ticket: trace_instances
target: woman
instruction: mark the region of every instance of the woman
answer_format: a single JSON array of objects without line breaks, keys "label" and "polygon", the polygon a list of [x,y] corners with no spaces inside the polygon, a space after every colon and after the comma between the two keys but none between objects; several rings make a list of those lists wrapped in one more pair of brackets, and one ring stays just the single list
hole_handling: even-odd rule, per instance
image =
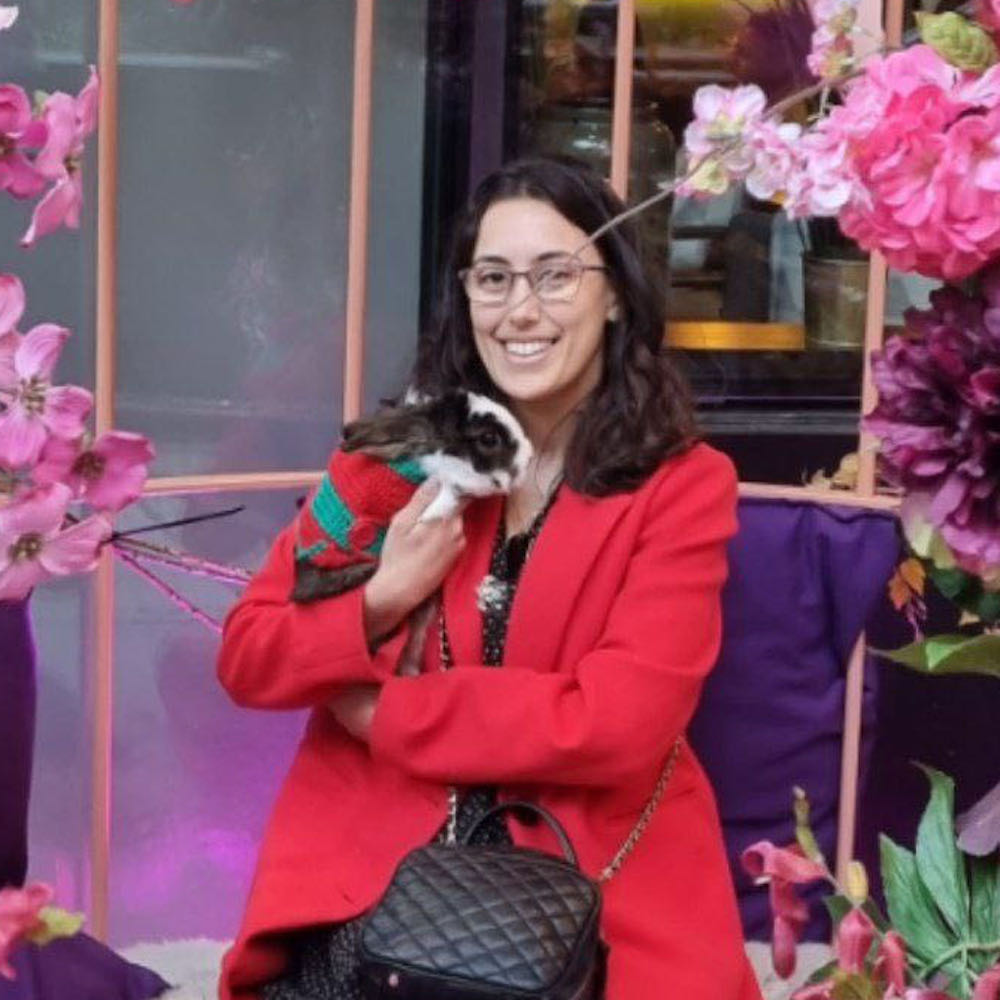
[{"label": "woman", "polygon": [[[426,393],[457,385],[497,396],[515,410],[536,449],[528,482],[507,498],[476,501],[450,520],[417,522],[435,490],[425,485],[389,527],[378,571],[365,587],[309,606],[291,604],[292,542],[287,529],[229,618],[218,671],[235,701],[254,707],[315,709],[266,835],[244,926],[223,971],[223,997],[355,997],[350,959],[359,916],[378,899],[402,855],[440,835],[447,816],[447,785],[465,788],[459,822],[472,822],[494,798],[532,798],[559,817],[591,875],[604,868],[633,828],[694,708],[718,649],[726,541],[735,531],[736,480],[729,460],[695,439],[690,399],[662,351],[662,298],[644,274],[634,226],[623,224],[588,245],[586,236],[623,209],[596,173],[561,161],[526,161],[505,167],[482,182],[457,232],[436,329],[421,348],[414,381]],[[747,962],[712,793],[691,751],[683,742],[664,797],[635,849],[605,887],[603,935],[610,946],[607,1000],[760,1000]],[[442,671],[437,628],[430,631],[419,676],[402,652],[412,647],[409,614],[440,589],[454,669]],[[552,850],[550,832],[512,819],[496,822],[491,838]]]}]

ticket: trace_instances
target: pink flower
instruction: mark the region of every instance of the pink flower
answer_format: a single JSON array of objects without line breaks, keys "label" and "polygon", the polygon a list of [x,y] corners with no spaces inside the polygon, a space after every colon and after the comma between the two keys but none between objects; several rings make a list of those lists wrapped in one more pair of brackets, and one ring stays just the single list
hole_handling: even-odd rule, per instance
[{"label": "pink flower", "polygon": [[[21,281],[17,276],[10,274],[0,274],[0,337],[12,331],[20,320],[23,314],[26,302],[24,289]],[[4,369],[0,367],[0,388],[13,383],[13,379],[9,383],[4,381]],[[13,364],[12,351],[8,363]],[[0,355],[0,364],[3,364],[3,355]]]},{"label": "pink flower", "polygon": [[750,846],[742,853],[741,862],[745,871],[758,882],[769,882],[770,903],[773,917],[772,959],[775,970],[780,977],[789,978],[795,970],[797,942],[808,920],[807,904],[795,892],[794,885],[829,878],[828,873],[824,866],[807,858],[797,845],[781,849],[766,840]]},{"label": "pink flower", "polygon": [[861,910],[855,907],[841,919],[836,932],[836,951],[839,968],[849,973],[858,974],[865,972],[865,960],[874,938],[875,932],[871,919]]},{"label": "pink flower", "polygon": [[888,931],[881,941],[875,965],[875,974],[877,979],[885,984],[889,995],[902,995],[906,987],[906,953],[904,939],[897,931]]},{"label": "pink flower", "polygon": [[812,50],[807,59],[807,66],[813,74],[824,80],[835,78],[847,72],[854,65],[854,45],[858,14],[859,0],[813,0],[812,11],[816,27],[812,37]]},{"label": "pink flower", "polygon": [[1000,32],[1000,0],[979,0],[976,14],[982,25],[992,32]]},{"label": "pink flower", "polygon": [[997,964],[982,974],[978,979],[971,1000],[1000,1000],[1000,964]]},{"label": "pink flower", "polygon": [[750,194],[761,200],[767,201],[788,190],[792,175],[802,168],[796,145],[801,135],[801,128],[795,123],[776,124],[770,121],[761,121],[753,128],[748,137],[748,142],[753,158],[753,165],[746,178],[746,187]]},{"label": "pink flower", "polygon": [[707,85],[696,90],[693,106],[695,117],[685,130],[685,146],[692,165],[692,177],[678,187],[678,191],[685,194],[721,193],[731,180],[742,180],[753,166],[752,154],[744,140],[745,135],[760,123],[767,100],[762,90],[754,84],[727,88],[716,85]]},{"label": "pink flower", "polygon": [[52,232],[63,225],[74,229],[79,227],[79,215],[82,202],[82,159],[86,137],[96,129],[99,92],[99,80],[92,66],[89,81],[75,98],[61,92],[50,95],[43,108],[43,119],[48,129],[48,138],[35,160],[35,167],[43,176],[56,182],[35,208],[29,228],[22,239],[22,246],[31,246],[39,238]]},{"label": "pink flower", "polygon": [[116,512],[139,497],[148,474],[148,465],[156,455],[151,443],[140,434],[110,430],[85,449],[81,449],[81,441],[70,441],[53,437],[45,445],[38,464],[32,471],[34,481],[40,485],[61,482],[69,486],[75,498],[84,499],[99,511]]},{"label": "pink flower", "polygon": [[30,101],[22,88],[12,84],[1,84],[0,89],[0,190],[6,190],[14,197],[23,199],[36,196],[44,189],[46,181],[44,176],[35,168],[23,152],[23,148],[35,148],[45,143],[46,129],[42,122],[34,120]]},{"label": "pink flower", "polygon": [[0,888],[0,975],[12,981],[15,977],[15,973],[10,961],[13,950],[29,935],[41,926],[40,912],[51,900],[54,894],[49,886],[39,883],[34,883],[21,888]]},{"label": "pink flower", "polygon": [[100,546],[111,534],[111,526],[104,517],[97,515],[63,529],[67,507],[71,499],[71,490],[62,484],[53,484],[24,495],[0,510],[0,600],[20,600],[27,596],[33,587],[47,578],[92,570],[96,564]]},{"label": "pink flower", "polygon": [[19,13],[19,7],[4,5],[0,7],[0,30],[8,30],[16,23]]},{"label": "pink flower", "polygon": [[80,438],[84,429],[83,422],[91,409],[92,399],[90,392],[75,386],[52,387],[50,378],[69,331],[52,324],[40,324],[24,336],[7,334],[0,342],[0,356],[13,357],[12,364],[0,360],[0,377],[9,378],[13,367],[14,382],[6,384],[0,383],[0,390],[7,390],[8,395],[1,397],[7,407],[0,415],[0,462],[13,468],[34,463],[38,458],[49,434],[68,439]]}]

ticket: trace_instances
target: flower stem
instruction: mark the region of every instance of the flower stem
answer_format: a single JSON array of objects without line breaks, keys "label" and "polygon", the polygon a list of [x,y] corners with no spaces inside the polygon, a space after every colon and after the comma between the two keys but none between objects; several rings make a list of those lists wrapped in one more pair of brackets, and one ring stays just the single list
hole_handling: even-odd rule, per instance
[{"label": "flower stem", "polygon": [[1000,951],[1000,940],[996,941],[983,943],[963,941],[942,953],[922,968],[921,975],[926,976],[930,973],[937,970],[953,958],[959,955],[966,956],[969,952]]}]

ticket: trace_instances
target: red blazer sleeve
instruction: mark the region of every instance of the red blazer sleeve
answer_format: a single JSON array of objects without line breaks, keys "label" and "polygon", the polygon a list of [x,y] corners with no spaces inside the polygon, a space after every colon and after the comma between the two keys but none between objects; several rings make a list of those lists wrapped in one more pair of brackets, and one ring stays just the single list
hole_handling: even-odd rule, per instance
[{"label": "red blazer sleeve", "polygon": [[735,532],[736,475],[727,457],[707,449],[665,475],[650,499],[644,524],[600,641],[571,671],[544,673],[526,669],[486,669],[478,665],[458,665],[450,671],[389,679],[382,688],[372,724],[371,749],[416,776],[438,782],[614,785],[661,762],[676,736],[683,732],[695,708],[704,678],[715,663],[721,636],[720,592],[727,573],[726,542]]},{"label": "red blazer sleeve", "polygon": [[341,684],[356,682],[380,682],[392,674],[408,634],[405,625],[372,654],[367,647],[363,617],[363,588],[357,587],[341,595],[305,604],[290,601],[294,570],[294,530],[289,526],[278,536],[262,569],[258,572],[226,619],[217,670],[221,682],[236,703],[250,707],[285,709],[309,707],[327,702]]}]

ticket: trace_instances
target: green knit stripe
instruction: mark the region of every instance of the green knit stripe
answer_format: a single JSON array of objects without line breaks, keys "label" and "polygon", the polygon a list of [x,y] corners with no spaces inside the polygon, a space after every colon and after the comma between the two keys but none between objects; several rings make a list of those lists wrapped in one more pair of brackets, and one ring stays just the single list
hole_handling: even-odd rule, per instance
[{"label": "green knit stripe", "polygon": [[386,537],[386,529],[380,527],[375,539],[364,551],[376,557],[379,557]]},{"label": "green knit stripe", "polygon": [[325,533],[336,541],[339,547],[346,551],[350,549],[349,532],[354,522],[354,517],[332,485],[329,476],[325,474],[318,490],[312,502],[312,511],[318,523]]},{"label": "green knit stripe", "polygon": [[388,466],[399,475],[412,484],[418,486],[424,482],[428,477],[427,473],[422,468],[418,460],[403,457],[389,462]]},{"label": "green knit stripe", "polygon": [[300,546],[296,546],[296,552],[295,556],[297,560],[306,560],[311,559],[323,553],[327,547],[326,543],[322,542],[317,542],[307,548],[303,548]]}]

